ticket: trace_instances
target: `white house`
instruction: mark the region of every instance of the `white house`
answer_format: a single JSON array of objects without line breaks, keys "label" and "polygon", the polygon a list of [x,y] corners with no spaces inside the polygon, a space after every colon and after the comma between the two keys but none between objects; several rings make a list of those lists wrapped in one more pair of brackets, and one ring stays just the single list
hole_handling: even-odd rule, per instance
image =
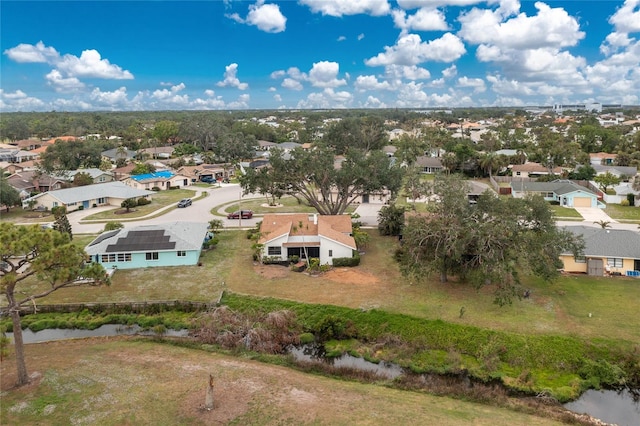
[{"label": "white house", "polygon": [[68,211],[106,205],[120,206],[125,199],[136,198],[145,198],[150,199],[154,192],[132,188],[121,182],[109,182],[105,183],[55,190],[38,194],[22,201],[23,208],[27,208],[33,201],[33,208],[41,208],[49,210],[54,207],[65,206]]},{"label": "white house", "polygon": [[310,215],[303,213],[296,214],[265,214],[261,226],[259,243],[263,245],[263,256],[280,261],[285,261],[295,256],[301,259],[320,258],[320,264],[327,264],[332,265],[335,258],[351,258],[357,247],[352,234],[352,223],[349,215]]}]

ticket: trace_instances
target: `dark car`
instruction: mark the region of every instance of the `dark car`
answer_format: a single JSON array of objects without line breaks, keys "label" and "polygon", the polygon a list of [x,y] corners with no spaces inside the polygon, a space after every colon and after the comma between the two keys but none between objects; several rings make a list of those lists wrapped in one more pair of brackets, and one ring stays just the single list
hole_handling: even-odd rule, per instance
[{"label": "dark car", "polygon": [[230,219],[240,219],[238,218],[247,219],[251,219],[254,213],[250,210],[240,210],[232,213],[228,214],[227,218]]},{"label": "dark car", "polygon": [[183,199],[179,201],[177,205],[178,208],[182,208],[190,206],[192,204],[192,200],[190,199]]},{"label": "dark car", "polygon": [[205,176],[201,178],[201,182],[208,183],[214,183],[215,181],[215,179],[213,177],[209,176]]}]

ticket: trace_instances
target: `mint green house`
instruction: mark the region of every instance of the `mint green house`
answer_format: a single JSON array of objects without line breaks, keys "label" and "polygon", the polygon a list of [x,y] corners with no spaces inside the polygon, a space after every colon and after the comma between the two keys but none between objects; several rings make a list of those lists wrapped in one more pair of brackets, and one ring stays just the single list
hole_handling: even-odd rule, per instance
[{"label": "mint green house", "polygon": [[183,222],[175,222],[159,225],[154,225],[125,228],[104,232],[85,247],[85,252],[90,256],[91,260],[101,264],[107,269],[128,269],[167,266],[175,266],[194,265],[198,263],[204,241],[209,236],[207,223]]}]

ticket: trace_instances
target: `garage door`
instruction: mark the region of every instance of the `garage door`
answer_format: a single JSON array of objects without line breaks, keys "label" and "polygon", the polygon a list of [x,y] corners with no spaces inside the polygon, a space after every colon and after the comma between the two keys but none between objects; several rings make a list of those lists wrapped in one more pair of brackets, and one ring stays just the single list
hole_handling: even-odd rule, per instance
[{"label": "garage door", "polygon": [[599,276],[603,276],[604,274],[603,263],[604,263],[602,259],[597,259],[589,258],[587,261],[588,271],[588,275]]},{"label": "garage door", "polygon": [[573,199],[574,203],[574,207],[591,207],[591,198],[587,197],[576,197]]}]

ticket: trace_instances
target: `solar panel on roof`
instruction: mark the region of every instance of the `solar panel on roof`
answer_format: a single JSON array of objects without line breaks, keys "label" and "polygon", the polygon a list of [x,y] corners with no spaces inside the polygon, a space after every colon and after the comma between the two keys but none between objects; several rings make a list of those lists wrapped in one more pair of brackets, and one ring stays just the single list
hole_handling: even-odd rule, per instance
[{"label": "solar panel on roof", "polygon": [[116,230],[110,231],[104,233],[96,238],[94,241],[89,244],[89,246],[92,246],[98,244],[103,241],[114,236],[120,232],[120,229]]},{"label": "solar panel on roof", "polygon": [[164,234],[165,230],[144,230],[140,231],[131,231],[124,237],[118,239],[116,243],[108,246],[106,250],[107,253],[149,250],[155,251],[158,250],[166,250],[175,248],[176,242],[170,240],[170,236]]}]

